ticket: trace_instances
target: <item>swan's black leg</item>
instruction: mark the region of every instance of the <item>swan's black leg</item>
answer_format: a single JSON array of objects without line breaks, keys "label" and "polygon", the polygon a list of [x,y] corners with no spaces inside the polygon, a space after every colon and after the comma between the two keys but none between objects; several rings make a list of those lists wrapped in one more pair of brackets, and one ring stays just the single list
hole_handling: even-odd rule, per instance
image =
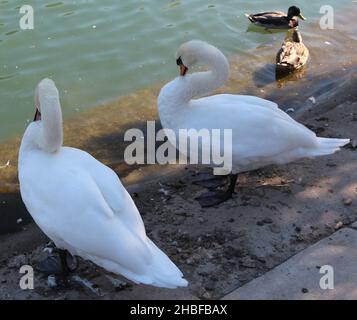
[{"label": "swan's black leg", "polygon": [[70,272],[71,271],[69,265],[68,267],[67,258],[68,251],[59,249],[58,251],[60,259],[62,271],[62,273],[64,276],[68,276]]},{"label": "swan's black leg", "polygon": [[238,176],[237,174],[231,174],[229,177],[230,182],[228,187],[226,191],[218,190],[214,191],[210,191],[201,195],[195,199],[200,203],[200,204],[203,208],[215,206],[226,201],[231,198],[234,192],[234,191]]},{"label": "swan's black leg", "polygon": [[[74,257],[71,256],[68,251],[56,248],[54,248],[51,254],[38,265],[37,269],[41,272],[48,275],[55,275],[68,276],[72,272],[76,270],[77,266],[77,262]],[[68,264],[68,258],[72,258],[75,262],[75,267],[71,268]]]}]

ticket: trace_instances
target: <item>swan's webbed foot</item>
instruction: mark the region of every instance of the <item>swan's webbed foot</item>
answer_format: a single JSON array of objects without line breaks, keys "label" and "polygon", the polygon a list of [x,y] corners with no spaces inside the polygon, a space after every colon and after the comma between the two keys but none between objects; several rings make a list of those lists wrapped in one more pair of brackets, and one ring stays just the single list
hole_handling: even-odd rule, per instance
[{"label": "swan's webbed foot", "polygon": [[192,183],[195,185],[201,186],[206,188],[210,190],[213,190],[217,188],[222,187],[226,184],[226,176],[216,176],[211,174],[205,173],[201,173],[198,178],[194,179]]},{"label": "swan's webbed foot", "polygon": [[38,271],[47,275],[53,275],[68,276],[72,272],[76,270],[78,266],[78,263],[75,257],[71,256],[69,252],[65,250],[57,249],[59,248],[54,248],[51,253],[47,258],[40,262],[37,267]]},{"label": "swan's webbed foot", "polygon": [[200,205],[204,208],[215,206],[220,204],[232,198],[232,196],[234,192],[235,186],[238,176],[237,174],[233,175],[230,175],[230,183],[228,188],[226,191],[218,190],[214,191],[210,191],[201,195],[195,199],[200,203]]},{"label": "swan's webbed foot", "polygon": [[76,270],[78,266],[78,262],[76,258],[71,255],[68,251],[59,249],[57,248],[53,248],[49,256],[45,259],[41,261],[37,267],[38,271],[48,276],[48,280],[49,286],[59,288],[66,288],[70,285],[70,280],[69,275]]},{"label": "swan's webbed foot", "polygon": [[228,200],[232,197],[232,195],[225,191],[219,190],[215,190],[217,191],[211,191],[204,193],[195,199],[199,202],[202,208],[212,207],[220,204]]}]

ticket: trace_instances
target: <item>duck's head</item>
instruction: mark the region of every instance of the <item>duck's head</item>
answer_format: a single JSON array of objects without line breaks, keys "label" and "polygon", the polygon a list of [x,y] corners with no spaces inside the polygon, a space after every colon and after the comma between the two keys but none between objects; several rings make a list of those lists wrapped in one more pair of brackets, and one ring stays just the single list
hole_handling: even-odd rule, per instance
[{"label": "duck's head", "polygon": [[288,18],[291,19],[295,17],[298,17],[303,20],[307,20],[306,19],[302,14],[301,11],[298,7],[294,6],[291,6],[288,10]]},{"label": "duck's head", "polygon": [[41,120],[41,99],[45,98],[46,96],[50,96],[55,95],[53,96],[58,96],[58,91],[56,87],[54,82],[50,79],[46,78],[42,80],[41,80],[39,84],[37,86],[35,90],[35,103],[36,109],[35,116],[33,121],[37,121]]}]

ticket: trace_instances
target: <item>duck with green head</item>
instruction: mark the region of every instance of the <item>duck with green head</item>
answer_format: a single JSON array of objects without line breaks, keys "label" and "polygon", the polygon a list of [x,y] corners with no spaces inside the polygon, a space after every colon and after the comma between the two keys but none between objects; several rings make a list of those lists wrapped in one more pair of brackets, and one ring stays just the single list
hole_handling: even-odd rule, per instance
[{"label": "duck with green head", "polygon": [[307,20],[301,13],[300,9],[295,6],[291,6],[288,10],[288,14],[281,12],[266,12],[254,14],[246,14],[247,18],[255,25],[264,27],[267,29],[289,29],[297,27],[299,23],[298,17],[303,20]]}]

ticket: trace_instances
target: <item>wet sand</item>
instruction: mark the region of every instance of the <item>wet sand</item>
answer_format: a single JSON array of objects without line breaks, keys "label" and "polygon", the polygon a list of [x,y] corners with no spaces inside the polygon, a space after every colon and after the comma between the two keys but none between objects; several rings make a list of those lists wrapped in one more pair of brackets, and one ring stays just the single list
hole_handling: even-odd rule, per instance
[{"label": "wet sand", "polygon": [[[33,224],[25,225],[29,220],[19,200],[16,163],[19,137],[0,146],[0,166],[10,160],[10,166],[0,169],[0,192],[1,218],[10,221],[0,232],[8,232],[22,228],[20,232],[0,236],[0,298],[11,299],[98,299],[162,298],[166,299],[189,298],[219,298],[252,279],[264,273],[301,250],[338,229],[357,220],[357,160],[355,148],[346,148],[334,155],[313,160],[305,160],[289,165],[268,168],[240,176],[234,198],[217,208],[201,209],[194,198],[205,190],[192,184],[192,180],[207,169],[191,166],[149,166],[132,168],[123,163],[122,158],[124,148],[123,135],[127,128],[143,128],[146,120],[157,120],[156,100],[161,85],[131,94],[121,99],[80,114],[65,122],[65,144],[86,150],[115,170],[129,189],[143,217],[149,236],[175,261],[191,283],[187,289],[171,290],[153,289],[143,286],[129,285],[114,281],[102,270],[86,262],[82,262],[78,275],[94,284],[91,288],[77,282],[69,289],[50,289],[45,278],[36,273],[35,290],[23,291],[18,288],[19,273],[17,268],[26,263],[33,265],[43,256],[42,249],[47,240]],[[273,58],[278,48],[263,44],[250,57],[231,57],[232,74],[229,84],[217,92],[247,93],[261,96],[278,102],[283,109],[295,108],[293,115],[321,136],[351,138],[357,141],[357,90],[356,59],[352,54],[356,49],[356,43],[350,35],[339,30],[335,36],[349,44],[342,48],[336,45],[331,35],[322,59],[320,50],[310,49],[312,56],[307,68],[296,75],[279,82],[274,80]],[[307,36],[305,42],[315,41]],[[20,217],[24,221],[16,223]]]}]

